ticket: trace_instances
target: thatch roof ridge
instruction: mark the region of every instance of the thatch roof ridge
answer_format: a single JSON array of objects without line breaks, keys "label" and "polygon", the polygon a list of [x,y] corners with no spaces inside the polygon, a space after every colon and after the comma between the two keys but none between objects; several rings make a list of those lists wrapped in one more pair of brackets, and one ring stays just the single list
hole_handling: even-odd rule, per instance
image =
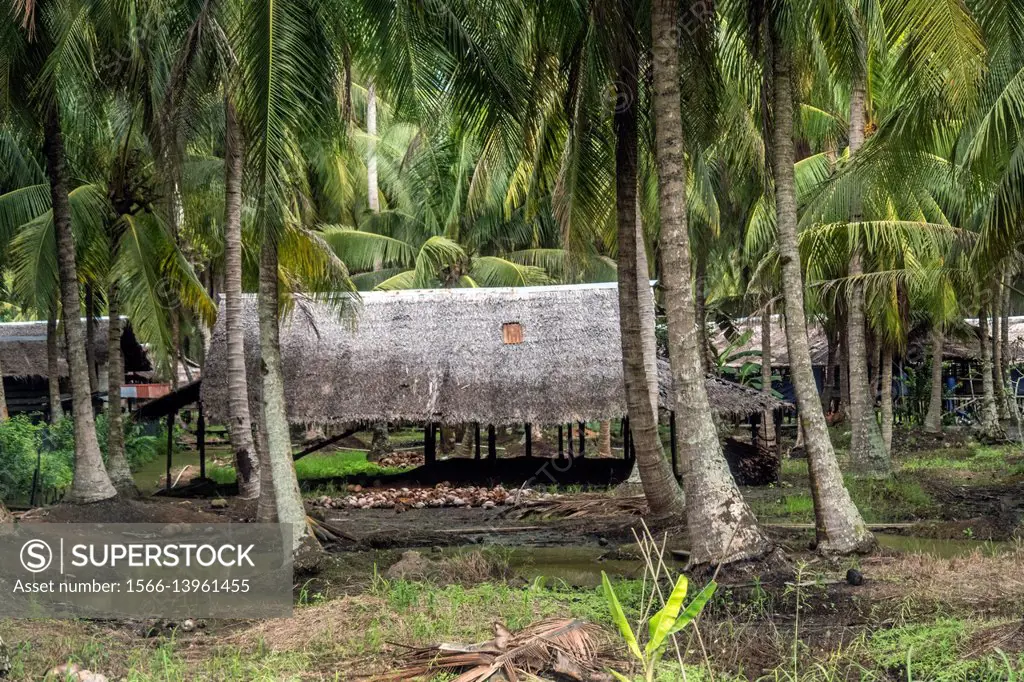
[{"label": "thatch roof ridge", "polygon": [[[293,312],[281,324],[287,412],[292,423],[334,424],[380,420],[542,424],[614,418],[625,414],[616,284],[376,292],[363,295],[353,320],[340,319],[336,309],[327,304],[299,299]],[[204,372],[203,399],[211,419],[226,420],[227,388],[224,322],[220,320],[214,330]],[[255,297],[242,298],[251,406],[258,408],[259,365],[258,332]],[[503,339],[503,325],[520,323],[523,343],[506,344]],[[731,415],[742,402],[730,398],[722,404]]]}]

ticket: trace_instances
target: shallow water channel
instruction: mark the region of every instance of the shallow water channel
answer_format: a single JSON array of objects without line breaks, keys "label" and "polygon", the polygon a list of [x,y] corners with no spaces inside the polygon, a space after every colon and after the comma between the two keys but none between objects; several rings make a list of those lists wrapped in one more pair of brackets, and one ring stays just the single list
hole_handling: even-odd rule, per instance
[{"label": "shallow water channel", "polygon": [[[438,553],[425,548],[418,550],[434,558],[441,556],[449,557],[459,553],[482,550],[491,553],[496,564],[507,564],[510,574],[529,582],[542,578],[549,584],[561,584],[574,587],[594,587],[600,585],[602,571],[616,578],[640,578],[643,574],[643,562],[629,546],[621,552],[610,547],[586,546],[499,546],[465,545],[443,548]],[[880,545],[888,549],[911,553],[922,553],[944,558],[951,558],[967,555],[979,549],[989,555],[1010,550],[1012,544],[1004,542],[991,542],[967,539],[945,540],[875,533]],[[672,571],[681,571],[686,563],[673,557],[666,557],[666,564]]]}]

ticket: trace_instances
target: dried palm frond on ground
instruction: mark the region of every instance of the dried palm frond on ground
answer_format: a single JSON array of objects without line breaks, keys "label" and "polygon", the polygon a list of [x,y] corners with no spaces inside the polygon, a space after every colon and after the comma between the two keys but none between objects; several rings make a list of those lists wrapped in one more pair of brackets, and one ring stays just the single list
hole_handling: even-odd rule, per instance
[{"label": "dried palm frond on ground", "polygon": [[453,644],[443,643],[435,646],[411,650],[405,657],[406,666],[376,679],[382,681],[394,681],[424,679],[443,672],[458,674],[451,682],[482,682],[493,679],[502,679],[514,682],[524,675],[528,680],[546,672],[573,680],[598,682],[612,679],[601,668],[597,643],[601,631],[596,625],[573,619],[551,619],[538,622],[514,633],[501,624],[496,622],[494,639],[478,644]]},{"label": "dried palm frond on ground", "polygon": [[523,502],[503,514],[504,518],[519,519],[528,517],[553,518],[565,518],[621,516],[644,516],[649,510],[644,496],[613,497],[601,494],[581,494],[566,498],[531,500]]}]

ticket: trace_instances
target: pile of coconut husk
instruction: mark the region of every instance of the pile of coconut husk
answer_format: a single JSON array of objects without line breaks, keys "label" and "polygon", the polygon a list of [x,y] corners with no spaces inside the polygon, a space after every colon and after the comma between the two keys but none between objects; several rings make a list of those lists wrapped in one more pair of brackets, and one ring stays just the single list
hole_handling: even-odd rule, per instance
[{"label": "pile of coconut husk", "polygon": [[648,512],[647,502],[643,496],[633,496],[617,497],[601,494],[581,494],[564,497],[539,497],[522,501],[515,507],[506,511],[501,515],[510,519],[522,519],[528,517],[548,519],[573,519],[583,517],[593,518],[600,517],[643,516]]},{"label": "pile of coconut husk", "polygon": [[413,451],[402,451],[384,455],[378,459],[376,463],[382,467],[407,468],[419,467],[424,465],[425,459],[423,454]]},{"label": "pile of coconut husk", "polygon": [[457,675],[451,682],[484,682],[488,680],[518,680],[524,677],[531,679],[541,675],[583,682],[609,682],[612,678],[606,673],[599,659],[598,641],[602,633],[596,625],[573,619],[552,619],[538,622],[514,633],[501,624],[496,622],[494,639],[476,644],[444,644],[423,648],[413,648],[405,655],[403,667],[377,679],[383,681],[415,680],[444,672]]},{"label": "pile of coconut husk", "polygon": [[323,496],[315,499],[312,504],[319,507],[341,509],[394,509],[398,510],[449,507],[461,508],[478,507],[490,509],[500,506],[516,504],[528,499],[551,500],[557,497],[546,493],[537,493],[531,489],[509,490],[500,485],[493,487],[476,486],[454,487],[447,483],[441,483],[432,488],[364,488],[358,485],[349,487],[349,495],[338,497]]}]

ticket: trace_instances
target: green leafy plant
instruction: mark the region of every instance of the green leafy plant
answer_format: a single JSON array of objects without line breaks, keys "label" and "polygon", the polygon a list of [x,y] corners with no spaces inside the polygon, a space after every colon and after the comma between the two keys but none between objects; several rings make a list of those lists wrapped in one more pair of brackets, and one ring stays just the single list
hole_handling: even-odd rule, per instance
[{"label": "green leafy plant", "polygon": [[[674,636],[695,622],[715,592],[718,584],[713,579],[684,607],[689,588],[688,578],[680,574],[673,580],[664,561],[665,551],[664,540],[660,546],[644,523],[642,534],[634,533],[641,554],[644,558],[646,576],[640,601],[641,611],[636,630],[631,626],[619,598],[606,573],[602,571],[602,592],[613,620],[631,655],[643,670],[643,679],[652,682],[670,641],[675,644]],[[629,677],[611,669],[611,674],[621,682],[629,682]],[[662,589],[663,582],[673,587],[666,597]],[[683,664],[681,653],[676,645],[677,659],[682,670]],[[658,602],[662,606],[651,615],[650,608]],[[640,637],[646,629],[646,641],[641,649]]]}]

